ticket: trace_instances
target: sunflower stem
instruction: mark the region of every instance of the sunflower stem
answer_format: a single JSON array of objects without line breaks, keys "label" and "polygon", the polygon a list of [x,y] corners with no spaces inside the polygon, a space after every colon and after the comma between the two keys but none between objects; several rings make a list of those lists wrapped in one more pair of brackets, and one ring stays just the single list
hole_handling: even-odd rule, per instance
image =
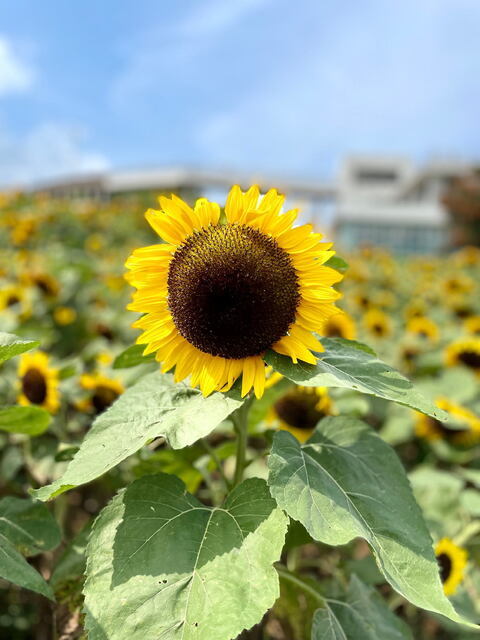
[{"label": "sunflower stem", "polygon": [[234,487],[238,485],[243,479],[243,474],[246,464],[246,453],[248,437],[248,418],[249,410],[253,400],[253,397],[248,397],[242,406],[237,409],[231,416],[237,436],[237,440],[236,463],[233,484]]}]

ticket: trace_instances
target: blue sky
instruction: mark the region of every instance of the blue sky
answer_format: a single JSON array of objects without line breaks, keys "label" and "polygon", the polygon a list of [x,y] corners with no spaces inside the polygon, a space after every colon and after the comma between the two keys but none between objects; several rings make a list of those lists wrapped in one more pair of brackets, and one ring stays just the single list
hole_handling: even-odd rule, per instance
[{"label": "blue sky", "polygon": [[107,168],[179,164],[266,172],[322,179],[331,176],[344,155],[351,152],[382,152],[406,154],[421,162],[435,155],[480,158],[480,2],[476,0],[261,0],[85,0],[74,2],[62,0],[0,0],[0,183],[37,180],[61,174]]}]

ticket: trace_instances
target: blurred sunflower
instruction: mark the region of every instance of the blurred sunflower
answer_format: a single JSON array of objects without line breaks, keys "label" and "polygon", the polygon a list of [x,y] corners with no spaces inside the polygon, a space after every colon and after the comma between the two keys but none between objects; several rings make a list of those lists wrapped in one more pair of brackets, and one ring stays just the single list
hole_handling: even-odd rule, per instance
[{"label": "blurred sunflower", "polygon": [[472,337],[459,340],[448,345],[445,351],[445,361],[448,366],[464,365],[480,376],[480,338],[476,338]]},{"label": "blurred sunflower", "polygon": [[452,295],[468,293],[474,288],[475,284],[472,278],[466,275],[460,273],[452,276],[448,277],[442,281],[441,285],[446,295]]},{"label": "blurred sunflower", "polygon": [[464,319],[464,327],[467,333],[480,337],[480,316],[474,316]]},{"label": "blurred sunflower", "polygon": [[35,287],[44,296],[48,298],[54,298],[58,295],[60,288],[58,281],[52,276],[47,273],[39,272],[25,272],[22,276],[22,281],[25,285]]},{"label": "blurred sunflower", "polygon": [[275,402],[269,413],[268,420],[270,424],[277,422],[280,428],[288,431],[294,435],[299,442],[305,442],[313,432],[317,424],[322,418],[336,413],[333,403],[325,387],[307,387],[297,386],[288,391]]},{"label": "blurred sunflower", "polygon": [[54,309],[53,316],[56,323],[61,326],[66,326],[71,324],[75,321],[77,317],[77,313],[75,309],[71,307],[59,306]]},{"label": "blurred sunflower", "polygon": [[467,552],[464,548],[457,546],[450,538],[443,538],[435,545],[435,554],[439,565],[441,581],[442,581],[445,594],[448,596],[454,595],[458,587],[463,580],[468,558]]},{"label": "blurred sunflower", "polygon": [[377,338],[382,338],[389,337],[392,332],[392,327],[390,318],[385,313],[378,309],[370,309],[363,315],[363,323],[367,331],[373,336]]},{"label": "blurred sunflower", "polygon": [[331,316],[323,325],[319,330],[319,335],[326,337],[340,337],[351,340],[356,339],[356,327],[354,319],[349,314],[342,312]]},{"label": "blurred sunflower", "polygon": [[426,310],[426,306],[425,302],[421,299],[416,299],[405,307],[404,314],[407,321],[413,318],[418,317],[424,317]]},{"label": "blurred sunflower", "polygon": [[18,373],[20,380],[21,391],[18,397],[18,401],[20,405],[37,405],[46,409],[52,413],[56,412],[60,406],[58,384],[58,370],[49,366],[49,358],[46,353],[40,352],[23,354],[20,358]]},{"label": "blurred sunflower", "polygon": [[431,342],[435,342],[438,341],[440,333],[438,327],[434,321],[426,317],[414,317],[409,320],[407,324],[406,331],[419,337],[426,339]]},{"label": "blurred sunflower", "polygon": [[453,402],[447,398],[441,397],[436,399],[436,405],[445,411],[450,415],[452,423],[456,425],[456,427],[449,428],[443,423],[429,416],[416,412],[415,434],[419,437],[431,441],[444,440],[453,445],[472,445],[480,441],[480,418],[467,408]]},{"label": "blurred sunflower", "polygon": [[89,397],[84,400],[77,403],[77,408],[85,411],[92,410],[98,415],[107,409],[124,391],[124,386],[120,381],[108,377],[102,374],[97,373],[95,374],[85,374],[81,376],[80,383],[83,389],[90,391]]},{"label": "blurred sunflower", "polygon": [[145,217],[165,243],[136,249],[125,264],[132,271],[125,277],[137,290],[128,309],[146,314],[132,325],[145,330],[136,342],[147,345],[144,354],[155,352],[164,372],[175,367],[175,380],[180,381],[189,376],[191,385],[200,387],[205,396],[216,390],[227,391],[241,375],[243,397],[253,388],[257,398],[263,395],[265,383],[264,352],[270,349],[290,357],[295,363],[299,360],[314,364],[316,359],[312,352],[323,351],[322,346],[312,334],[337,310],[334,303],[341,295],[331,286],[343,279],[341,274],[323,264],[333,255],[330,243],[322,243],[320,234],[313,232],[311,224],[292,228],[297,216],[297,210],[280,213],[285,198],[272,189],[261,200],[258,186],[253,186],[245,194],[235,185],[229,193],[225,207],[226,224],[220,223],[220,207],[201,197],[192,208],[175,196],[159,198],[161,211],[148,210]]},{"label": "blurred sunflower", "polygon": [[31,313],[31,304],[25,288],[19,285],[10,285],[0,290],[0,310],[4,310],[10,308],[14,309],[16,313],[20,313],[25,320]]}]

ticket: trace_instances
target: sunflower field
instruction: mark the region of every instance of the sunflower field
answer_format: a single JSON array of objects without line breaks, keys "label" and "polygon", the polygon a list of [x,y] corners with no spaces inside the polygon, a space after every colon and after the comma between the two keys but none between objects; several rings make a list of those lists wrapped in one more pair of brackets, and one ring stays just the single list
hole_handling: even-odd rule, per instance
[{"label": "sunflower field", "polygon": [[0,638],[11,640],[151,640],[469,640],[480,633],[480,249],[469,247],[441,256],[396,257],[374,247],[342,256],[309,225],[299,225],[296,211],[283,211],[283,198],[274,189],[261,197],[256,186],[245,192],[234,186],[223,204],[190,195],[127,194],[107,200],[54,199],[44,194],[1,194],[0,204]]}]

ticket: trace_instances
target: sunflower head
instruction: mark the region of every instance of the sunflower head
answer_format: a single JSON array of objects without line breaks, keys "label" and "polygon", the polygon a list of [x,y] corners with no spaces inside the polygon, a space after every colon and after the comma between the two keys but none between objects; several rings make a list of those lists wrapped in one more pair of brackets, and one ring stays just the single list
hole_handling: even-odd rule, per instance
[{"label": "sunflower head", "polygon": [[338,312],[334,304],[339,295],[332,287],[343,276],[323,264],[333,255],[330,244],[322,243],[320,234],[314,233],[311,225],[293,227],[297,214],[296,210],[281,213],[284,198],[271,189],[262,199],[256,186],[244,193],[236,186],[230,191],[225,207],[225,223],[220,222],[220,206],[201,197],[192,208],[175,196],[159,198],[160,210],[148,210],[145,217],[165,243],[135,250],[127,261],[127,279],[137,290],[129,309],[145,314],[133,325],[144,331],[136,342],[146,345],[145,354],[155,352],[164,372],[174,368],[177,382],[189,376],[192,386],[199,386],[206,396],[214,390],[227,391],[242,375],[242,397],[253,388],[257,398],[263,394],[265,383],[264,354],[269,348],[288,356],[294,361],[317,362],[313,352],[322,351],[322,346],[312,334],[332,315]]},{"label": "sunflower head", "polygon": [[409,320],[406,328],[407,332],[426,340],[430,342],[434,342],[438,341],[440,333],[438,327],[434,321],[426,317],[414,317]]},{"label": "sunflower head", "polygon": [[467,408],[460,405],[444,397],[440,397],[436,399],[436,406],[448,413],[450,417],[450,427],[432,417],[416,412],[415,432],[417,436],[426,440],[433,441],[443,440],[455,446],[470,446],[480,441],[480,418]]},{"label": "sunflower head", "polygon": [[346,339],[353,340],[356,338],[356,327],[354,319],[348,314],[344,312],[330,316],[319,330],[320,335],[327,337],[341,337]]},{"label": "sunflower head", "polygon": [[467,317],[464,322],[464,326],[467,333],[471,335],[476,336],[480,338],[480,316],[475,316]]},{"label": "sunflower head", "polygon": [[480,338],[473,337],[456,341],[447,346],[445,353],[445,361],[448,366],[463,366],[467,367],[475,373],[480,376]]},{"label": "sunflower head", "polygon": [[58,371],[50,366],[47,354],[40,352],[23,354],[20,358],[18,373],[20,381],[20,393],[18,397],[19,404],[24,405],[37,405],[46,409],[52,413],[56,412],[60,406],[58,386]]},{"label": "sunflower head", "polygon": [[269,415],[269,422],[279,424],[280,428],[289,431],[301,442],[305,442],[310,436],[319,421],[326,416],[336,413],[333,403],[325,387],[306,387],[298,386],[289,390],[275,402]]},{"label": "sunflower head", "polygon": [[55,308],[53,315],[55,321],[58,325],[62,326],[66,326],[71,324],[75,321],[77,317],[77,313],[75,309],[71,307],[64,306],[60,306]]},{"label": "sunflower head", "polygon": [[119,381],[98,373],[96,374],[85,374],[81,376],[80,381],[81,386],[90,392],[90,396],[85,404],[85,408],[94,410],[97,415],[104,411],[124,392],[124,385]]},{"label": "sunflower head", "polygon": [[458,587],[463,580],[468,558],[467,552],[464,548],[457,546],[450,538],[443,538],[435,545],[435,553],[439,567],[441,580],[442,580],[444,591],[447,596],[454,595]]},{"label": "sunflower head", "polygon": [[374,337],[380,339],[385,338],[390,336],[392,332],[392,327],[390,318],[382,311],[378,309],[370,309],[364,314],[363,323],[368,332]]}]

